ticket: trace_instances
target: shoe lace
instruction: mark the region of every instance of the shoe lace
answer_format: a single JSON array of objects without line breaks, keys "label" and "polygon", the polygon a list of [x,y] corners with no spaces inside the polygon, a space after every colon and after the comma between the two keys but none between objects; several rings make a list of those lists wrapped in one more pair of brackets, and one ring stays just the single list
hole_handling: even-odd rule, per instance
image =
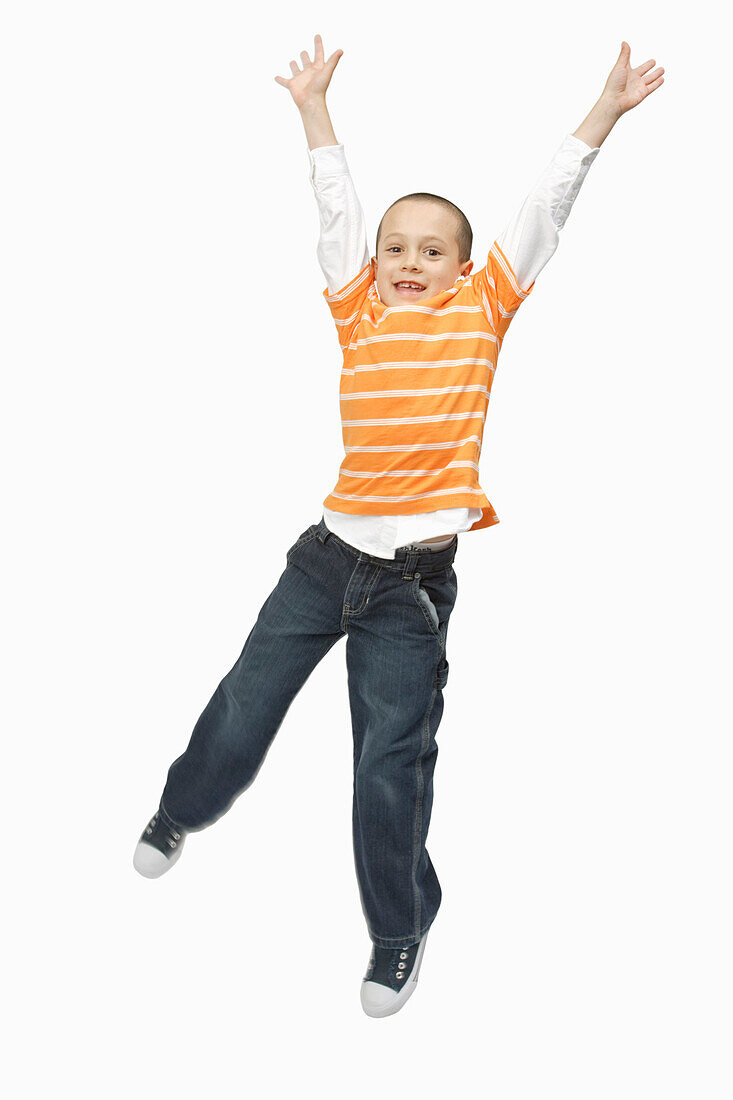
[{"label": "shoe lace", "polygon": [[[175,848],[177,843],[181,839],[181,834],[171,827],[170,827],[163,822],[162,823],[167,833],[171,835],[164,837],[170,847]],[[160,811],[157,810],[146,829],[146,833],[150,835],[158,822],[160,818]]]}]

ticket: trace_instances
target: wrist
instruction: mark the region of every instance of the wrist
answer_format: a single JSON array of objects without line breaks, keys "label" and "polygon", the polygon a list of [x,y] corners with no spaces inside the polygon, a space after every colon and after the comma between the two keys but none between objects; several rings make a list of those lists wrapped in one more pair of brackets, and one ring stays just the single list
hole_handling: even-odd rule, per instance
[{"label": "wrist", "polygon": [[298,106],[299,112],[307,114],[320,113],[326,109],[326,104],[325,95],[310,96],[308,99]]},{"label": "wrist", "polygon": [[309,149],[325,146],[329,146],[338,144],[327,109],[324,96],[309,97],[307,101],[300,105],[299,109]]},{"label": "wrist", "polygon": [[600,147],[621,115],[616,104],[602,95],[578,128],[574,132],[574,136],[583,141],[592,148]]},{"label": "wrist", "polygon": [[596,105],[599,115],[607,117],[614,124],[621,117],[622,113],[619,108],[617,103],[613,99],[603,94],[599,97]]}]

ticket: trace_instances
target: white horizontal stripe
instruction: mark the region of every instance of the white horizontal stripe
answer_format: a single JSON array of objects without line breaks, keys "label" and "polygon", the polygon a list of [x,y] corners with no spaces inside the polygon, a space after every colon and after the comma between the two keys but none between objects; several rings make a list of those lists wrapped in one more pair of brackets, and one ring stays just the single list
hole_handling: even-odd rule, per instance
[{"label": "white horizontal stripe", "polygon": [[481,314],[482,310],[480,306],[457,304],[452,304],[444,307],[430,307],[419,305],[411,306],[389,307],[382,313],[381,317],[375,320],[365,313],[364,319],[377,327],[384,322],[385,318],[393,314],[409,313],[413,314],[420,313],[435,316],[441,316],[453,313],[476,313]]},{"label": "white horizontal stripe", "polygon": [[480,331],[471,331],[467,332],[425,333],[404,332],[400,333],[388,333],[360,338],[356,342],[351,344],[350,347],[357,347],[380,342],[413,340],[427,342],[434,342],[447,340],[482,339],[495,342],[496,338],[493,334]]},{"label": "white horizontal stripe", "polygon": [[429,389],[401,390],[387,390],[369,391],[340,395],[340,401],[347,401],[361,399],[371,399],[405,397],[415,397],[443,395],[452,393],[479,392],[488,397],[489,392],[485,386],[477,384],[473,385],[446,387]]},{"label": "white horizontal stripe", "polygon": [[349,317],[344,320],[334,318],[334,321],[337,327],[347,327],[353,323],[355,319],[359,316],[359,310],[357,310]]},{"label": "white horizontal stripe", "polygon": [[392,361],[381,363],[357,365],[353,368],[342,367],[341,375],[353,375],[361,371],[373,372],[390,369],[411,369],[415,370],[474,365],[488,367],[490,371],[495,372],[495,365],[490,359],[474,357],[468,357],[461,359],[439,359],[428,362],[414,361]]},{"label": "white horizontal stripe", "polygon": [[480,450],[482,445],[480,438],[474,434],[463,439],[451,441],[432,443],[422,443],[398,445],[372,446],[354,446],[345,448],[346,453],[358,452],[362,453],[369,452],[405,452],[429,450],[452,449],[474,442]]},{"label": "white horizontal stripe", "polygon": [[435,476],[441,476],[445,470],[458,467],[475,469],[478,473],[478,464],[468,461],[456,461],[448,463],[444,468],[436,470],[407,470],[376,472],[362,471],[358,472],[342,468],[339,475],[348,476],[354,478],[370,479],[378,477],[394,477],[413,476],[418,477]]},{"label": "white horizontal stripe", "polygon": [[481,489],[467,486],[460,486],[453,488],[433,491],[407,496],[384,496],[353,494],[348,494],[333,492],[328,495],[339,499],[361,501],[371,501],[377,503],[391,503],[404,502],[452,495],[463,493],[475,496],[483,495]]},{"label": "white horizontal stripe", "polygon": [[484,412],[474,411],[449,414],[421,416],[400,418],[387,418],[356,420],[342,420],[343,427],[373,426],[388,425],[433,423],[437,422],[478,418],[484,421],[485,417]]}]

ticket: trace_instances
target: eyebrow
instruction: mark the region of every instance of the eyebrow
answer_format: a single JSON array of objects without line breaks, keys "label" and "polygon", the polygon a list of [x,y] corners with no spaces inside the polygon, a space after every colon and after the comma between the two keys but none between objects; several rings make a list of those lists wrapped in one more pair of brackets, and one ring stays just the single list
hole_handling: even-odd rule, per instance
[{"label": "eyebrow", "polygon": [[[446,245],[445,241],[438,237],[433,235],[423,237],[423,241],[433,240],[438,242],[444,245]],[[393,237],[401,237],[404,235],[397,232],[393,232],[385,236],[385,240],[389,240]]]}]

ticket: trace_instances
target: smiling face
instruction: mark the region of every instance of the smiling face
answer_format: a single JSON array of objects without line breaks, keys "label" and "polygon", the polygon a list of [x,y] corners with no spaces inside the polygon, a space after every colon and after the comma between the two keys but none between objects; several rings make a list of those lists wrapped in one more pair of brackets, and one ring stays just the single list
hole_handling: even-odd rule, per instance
[{"label": "smiling face", "polygon": [[[469,275],[473,265],[472,260],[460,264],[458,245],[456,239],[456,217],[438,203],[421,200],[404,200],[389,209],[383,218],[376,260],[376,285],[380,300],[389,306],[424,300],[452,287],[459,276]],[[400,288],[399,283],[417,283],[424,289]]]}]

